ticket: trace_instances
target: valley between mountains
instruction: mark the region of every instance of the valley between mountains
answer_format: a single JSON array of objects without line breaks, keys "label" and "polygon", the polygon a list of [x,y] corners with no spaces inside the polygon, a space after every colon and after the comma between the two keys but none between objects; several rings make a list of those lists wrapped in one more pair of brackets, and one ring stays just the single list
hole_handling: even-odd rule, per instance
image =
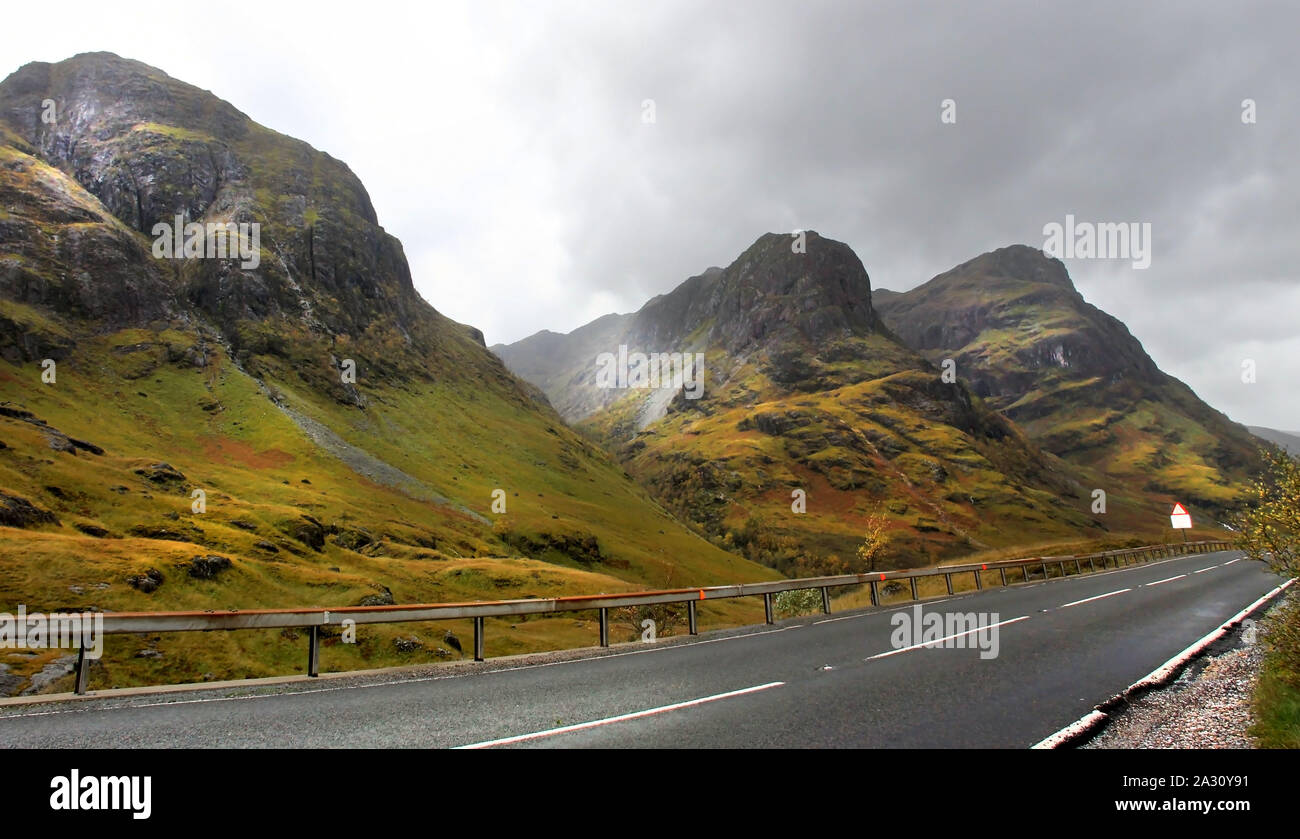
[{"label": "valley between mountains", "polygon": [[[566,335],[547,332],[488,349],[479,330],[445,317],[417,293],[400,241],[384,231],[365,188],[343,161],[255,123],[233,105],[144,64],[103,52],[23,66],[0,83],[0,609],[135,611],[320,607],[535,597],[744,582],[863,568],[856,551],[872,521],[884,534],[873,568],[917,567],[970,554],[997,555],[1165,540],[1172,501],[1191,506],[1203,536],[1218,535],[1259,465],[1258,439],[1160,370],[1122,323],[1084,301],[1060,262],[1022,244],[992,250],[903,294],[872,288],[863,255],[822,234],[761,233],[749,248],[627,314],[610,314]],[[293,631],[262,631],[112,638],[92,673],[92,687],[293,674],[305,665]],[[325,638],[324,668],[341,670],[455,659],[469,624],[367,627],[357,645]],[[629,351],[702,357],[697,399],[681,388],[602,388],[598,355]],[[587,645],[595,638],[589,614],[489,621],[490,655]],[[255,260],[155,254],[155,231],[179,218],[206,231],[259,224]],[[0,656],[0,693],[68,689],[59,652]],[[727,601],[700,609],[706,626],[753,622],[762,605]],[[620,615],[614,641],[636,638],[640,615]],[[1095,489],[1106,491],[1106,512],[1095,512]]]}]

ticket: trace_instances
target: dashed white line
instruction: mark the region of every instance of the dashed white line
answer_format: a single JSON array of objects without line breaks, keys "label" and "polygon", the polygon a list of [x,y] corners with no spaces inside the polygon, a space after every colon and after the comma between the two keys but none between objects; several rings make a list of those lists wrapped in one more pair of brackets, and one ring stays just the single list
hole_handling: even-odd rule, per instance
[{"label": "dashed white line", "polygon": [[1211,566],[1197,570],[1192,574],[1197,574],[1212,570],[1220,566],[1214,565],[1216,566]]},{"label": "dashed white line", "polygon": [[1240,561],[1244,558],[1243,557],[1239,557],[1230,561],[1221,564],[1224,566],[1230,565]]},{"label": "dashed white line", "polygon": [[960,637],[978,632],[1029,619],[1027,615],[992,624],[944,637],[898,649],[888,651],[869,657],[867,661],[886,657],[924,647],[930,647]]},{"label": "dashed white line", "polygon": [[1097,600],[1133,590],[1130,588],[1123,589],[1079,600],[1064,604],[1058,608],[1065,608]]},{"label": "dashed white line", "polygon": [[457,747],[459,749],[478,749],[533,740],[650,716],[761,691],[781,686],[786,683],[778,681],[687,701],[631,713],[509,737],[475,743]]},{"label": "dashed white line", "polygon": [[866,613],[862,614],[851,615],[834,618],[829,618],[815,621],[813,625],[817,625],[834,622],[868,617],[875,613]]},{"label": "dashed white line", "polygon": [[[422,677],[416,677],[358,684],[312,687],[300,690],[174,700],[164,700],[146,703],[129,703],[129,697],[109,695],[100,697],[92,696],[85,700],[86,706],[73,708],[10,714],[0,713],[0,724],[8,719],[69,714],[81,714],[134,709],[220,702],[260,700],[302,695],[407,685],[468,677],[479,677],[573,664],[586,663],[629,656],[663,652],[749,638],[788,631],[792,627],[781,627],[723,637],[614,653],[587,655],[565,660],[524,664],[481,671],[452,672]],[[196,687],[196,690],[221,690],[225,689],[256,690],[269,685],[250,684],[229,688],[210,688]],[[88,704],[98,701],[126,700],[125,704],[104,707]],[[335,677],[343,678],[349,675],[341,672]],[[365,673],[356,673],[355,677],[364,678]]]},{"label": "dashed white line", "polygon": [[1183,574],[1149,583],[1143,585],[1147,587],[1153,586],[1180,579],[1187,576],[1187,574]]}]

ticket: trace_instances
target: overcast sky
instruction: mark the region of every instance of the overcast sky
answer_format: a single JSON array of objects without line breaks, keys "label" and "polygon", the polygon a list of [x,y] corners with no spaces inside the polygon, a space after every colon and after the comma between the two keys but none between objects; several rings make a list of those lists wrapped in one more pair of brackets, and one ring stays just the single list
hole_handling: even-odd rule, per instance
[{"label": "overcast sky", "polygon": [[[1043,225],[1056,221],[1150,222],[1153,238],[1150,268],[1135,270],[1127,260],[1065,260],[1083,296],[1125,322],[1161,366],[1238,421],[1300,431],[1300,120],[1297,115],[1299,10],[1284,3],[990,2],[657,2],[258,4],[256,11],[110,10],[103,1],[60,3],[57,27],[6,27],[0,34],[1,74],[32,60],[57,61],[83,51],[107,50],[148,63],[219,95],[258,121],[345,160],[367,186],[384,227],[402,239],[419,291],[441,312],[483,329],[489,344],[517,340],[543,328],[566,332],[608,311],[629,311],[711,265],[726,265],[763,232],[808,228],[852,245],[878,287],[904,290],[984,251],[1012,243],[1044,246]],[[1243,360],[1257,363],[1257,383],[1242,383]],[[1243,99],[1256,102],[1256,123],[1242,123]],[[944,99],[955,100],[955,124],[940,121]]]}]

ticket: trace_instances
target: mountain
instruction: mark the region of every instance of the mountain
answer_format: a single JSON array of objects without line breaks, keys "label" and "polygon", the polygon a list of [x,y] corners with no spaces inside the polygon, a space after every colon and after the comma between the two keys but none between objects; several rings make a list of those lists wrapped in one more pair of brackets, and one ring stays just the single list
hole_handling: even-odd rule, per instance
[{"label": "mountain", "polygon": [[[485,348],[479,331],[443,316],[417,294],[400,242],[383,230],[364,186],[342,161],[253,122],[228,102],[137,62],[97,52],[53,64],[27,63],[0,86],[0,608],[145,610],[317,606],[535,596],[772,578],[772,572],[705,542],[662,509],[602,451],[567,428],[559,416]],[[220,638],[111,639],[100,680],[197,679],[205,673],[259,675],[301,668],[299,650],[276,637],[232,632]],[[527,632],[494,631],[493,653],[591,641],[591,630],[571,620],[543,620]],[[394,627],[368,631],[365,643],[327,649],[325,666],[366,666],[433,654],[394,651]]]},{"label": "mountain", "polygon": [[1300,432],[1293,432],[1281,431],[1264,427],[1247,426],[1251,433],[1260,438],[1281,447],[1292,455],[1300,456]]},{"label": "mountain", "polygon": [[1177,500],[1217,516],[1236,504],[1240,487],[1259,467],[1257,443],[1248,430],[1202,402],[1185,384],[1161,371],[1122,322],[1087,303],[1075,288],[1062,262],[1027,246],[1015,245],[978,256],[905,293],[877,291],[872,300],[882,319],[902,340],[937,364],[950,358],[958,376],[992,407],[1022,428],[1041,448],[1084,470],[1101,488],[1122,489],[1140,499]]},{"label": "mountain", "polygon": [[[622,463],[668,507],[715,541],[786,572],[850,568],[873,513],[887,518],[890,538],[885,564],[902,565],[1025,541],[1100,534],[1104,527],[1090,516],[1088,495],[1058,460],[1039,451],[1014,425],[893,335],[873,308],[869,276],[848,245],[808,232],[802,253],[790,234],[765,234],[726,268],[710,268],[630,314],[605,316],[565,336],[545,331],[508,346],[493,347],[512,370],[539,387],[564,418],[616,453]],[[698,359],[701,378],[690,365],[679,382],[660,374],[658,387],[638,387],[656,357]],[[806,513],[795,512],[797,490],[805,493]]]}]

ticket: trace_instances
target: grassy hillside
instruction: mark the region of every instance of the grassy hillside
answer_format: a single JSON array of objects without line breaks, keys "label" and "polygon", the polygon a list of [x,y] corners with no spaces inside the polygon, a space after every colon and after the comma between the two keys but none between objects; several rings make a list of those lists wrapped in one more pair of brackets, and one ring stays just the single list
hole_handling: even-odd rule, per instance
[{"label": "grassy hillside", "polygon": [[[365,191],[346,166],[298,141],[258,127],[228,104],[136,62],[96,53],[53,65],[27,65],[0,85],[0,452],[0,608],[146,610],[298,607],[557,595],[766,579],[774,573],[706,542],[676,521],[603,452],[576,434],[485,348],[477,331],[443,317],[416,294],[399,243],[380,228]],[[303,646],[273,632],[114,639],[95,686],[301,671]],[[151,225],[178,212],[193,220],[261,223],[260,265],[229,259],[156,259]],[[354,647],[331,644],[324,666],[372,666],[452,656],[431,627],[375,627]],[[595,629],[571,616],[491,629],[491,654],[593,641]],[[0,659],[24,680],[55,654]],[[46,97],[59,103],[60,122],[48,126],[31,115]],[[706,614],[723,621],[747,614],[751,606],[730,604]],[[420,633],[424,647],[403,653],[393,641]]]},{"label": "grassy hillside", "polygon": [[1242,485],[1259,469],[1258,443],[1248,431],[1201,401],[1185,384],[1161,372],[1122,323],[1085,302],[1074,288],[1062,264],[1026,246],[1013,246],[980,256],[906,293],[878,292],[875,301],[884,321],[906,342],[934,362],[954,361],[957,375],[999,412],[1016,422],[1035,443],[1076,467],[1081,480],[1118,498],[1131,497],[1138,505],[1111,505],[1117,513],[1138,518],[1181,501],[1199,517],[1221,520],[1240,502]]},{"label": "grassy hillside", "polygon": [[[1106,530],[1090,513],[1090,494],[1062,462],[1043,453],[960,384],[943,382],[939,369],[899,342],[876,318],[871,308],[869,278],[851,248],[808,231],[806,253],[793,252],[789,235],[766,234],[725,269],[711,269],[650,302],[634,315],[604,317],[564,337],[546,332],[496,351],[521,375],[529,378],[579,428],[612,451],[662,503],[716,543],[787,573],[816,573],[860,566],[856,553],[873,515],[885,518],[888,546],[878,563],[884,567],[908,566],[1025,541],[1088,537]],[[705,359],[702,398],[675,391],[600,388],[595,376],[597,353],[615,352],[621,343],[631,352],[703,352]],[[804,493],[805,511],[792,510],[796,492]]]}]

